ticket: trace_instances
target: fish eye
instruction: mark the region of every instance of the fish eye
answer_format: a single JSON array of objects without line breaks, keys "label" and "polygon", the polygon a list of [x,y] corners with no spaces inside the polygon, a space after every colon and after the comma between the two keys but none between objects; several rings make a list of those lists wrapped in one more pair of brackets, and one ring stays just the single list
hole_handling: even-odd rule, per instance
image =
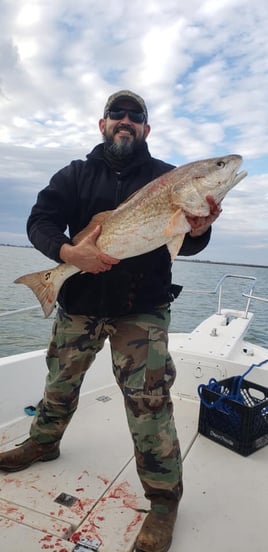
[{"label": "fish eye", "polygon": [[225,167],[225,162],[221,160],[222,161],[218,161],[217,164],[218,167],[221,168]]}]

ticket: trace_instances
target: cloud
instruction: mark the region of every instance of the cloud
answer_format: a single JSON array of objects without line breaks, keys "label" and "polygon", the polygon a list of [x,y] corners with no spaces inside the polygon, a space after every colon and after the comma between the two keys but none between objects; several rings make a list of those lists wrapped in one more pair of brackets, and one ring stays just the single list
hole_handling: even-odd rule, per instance
[{"label": "cloud", "polygon": [[267,98],[268,80],[267,1],[263,0],[254,3],[244,0],[190,0],[182,5],[175,0],[154,0],[130,2],[126,0],[111,1],[108,6],[106,0],[30,0],[26,2],[0,0],[1,21],[0,54],[0,181],[0,203],[1,207],[0,242],[12,233],[14,241],[27,242],[24,227],[29,211],[39,189],[45,186],[52,174],[75,158],[82,157],[100,141],[98,125],[107,96],[118,88],[130,88],[144,96],[148,105],[152,130],[148,140],[151,154],[178,165],[193,160],[229,153],[242,153],[249,176],[224,200],[224,211],[215,225],[212,242],[202,255],[222,255],[222,260],[253,258],[268,264],[267,243],[267,195],[268,117]]}]

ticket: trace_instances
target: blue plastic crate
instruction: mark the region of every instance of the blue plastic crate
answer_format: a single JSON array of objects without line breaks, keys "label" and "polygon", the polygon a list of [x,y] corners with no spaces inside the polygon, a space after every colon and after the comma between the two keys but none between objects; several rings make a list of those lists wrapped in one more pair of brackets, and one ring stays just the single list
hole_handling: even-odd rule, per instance
[{"label": "blue plastic crate", "polygon": [[268,389],[260,385],[246,380],[233,377],[228,379],[222,380],[209,386],[202,385],[199,387],[200,403],[199,420],[198,429],[201,434],[218,443],[244,456],[248,455],[268,444]]}]

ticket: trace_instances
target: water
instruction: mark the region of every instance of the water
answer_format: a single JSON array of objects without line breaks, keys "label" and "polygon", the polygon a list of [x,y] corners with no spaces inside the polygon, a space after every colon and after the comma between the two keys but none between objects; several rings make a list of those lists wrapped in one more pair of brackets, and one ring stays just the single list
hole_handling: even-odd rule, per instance
[{"label": "water", "polygon": [[[173,263],[173,282],[183,285],[183,292],[172,305],[172,315],[170,331],[190,332],[201,321],[217,310],[217,296],[186,292],[190,289],[213,291],[219,279],[225,274],[238,274],[257,278],[254,294],[268,298],[268,268],[229,265],[178,260]],[[25,273],[49,268],[55,264],[32,248],[27,248],[0,246],[0,313],[36,305],[37,301],[31,291],[26,286],[13,284],[16,278]],[[5,317],[0,317],[0,357],[42,348],[46,348],[51,330],[53,315],[45,320],[41,309],[38,309]],[[268,347],[268,333],[267,329],[268,303],[253,302],[251,308],[255,313],[254,323],[247,336],[250,341]],[[228,279],[224,288],[222,307],[245,309],[246,299],[242,297],[242,292],[246,292],[250,286],[250,281]]]},{"label": "water", "polygon": [[[18,285],[13,283],[15,279],[25,273],[48,268],[56,265],[33,248],[27,248],[0,246],[0,313],[36,305],[37,301],[30,289],[23,285]],[[0,357],[12,354],[29,351],[46,347],[50,334],[53,317],[45,320],[41,308],[33,311],[17,314],[6,317],[0,317]]]}]

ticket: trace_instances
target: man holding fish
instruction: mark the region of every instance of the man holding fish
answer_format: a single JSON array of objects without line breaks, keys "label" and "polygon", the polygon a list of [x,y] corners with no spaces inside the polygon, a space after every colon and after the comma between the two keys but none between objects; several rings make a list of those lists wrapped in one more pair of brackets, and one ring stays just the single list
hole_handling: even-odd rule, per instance
[{"label": "man holding fish", "polygon": [[170,390],[175,378],[175,368],[168,351],[168,331],[170,319],[170,305],[181,289],[171,283],[171,265],[175,255],[195,255],[209,243],[212,222],[219,216],[221,201],[227,191],[243,177],[235,174],[242,160],[239,155],[198,162],[174,170],[172,165],[151,157],[146,141],[150,131],[147,108],[143,99],[132,91],[124,90],[115,93],[108,98],[99,126],[104,142],[96,146],[85,161],[74,161],[54,175],[47,187],[39,193],[27,223],[29,239],[38,250],[61,265],[55,269],[21,277],[18,281],[30,286],[41,302],[46,316],[50,314],[57,298],[58,306],[53,332],[47,355],[48,374],[44,396],[40,402],[30,430],[30,437],[16,449],[0,454],[0,469],[11,472],[23,469],[35,462],[56,459],[60,453],[60,440],[77,407],[81,385],[85,374],[107,338],[110,342],[114,375],[123,394],[129,428],[133,439],[137,471],[151,507],[135,543],[136,552],[166,552],[170,547],[179,502],[183,493],[181,456],[174,420]]}]

